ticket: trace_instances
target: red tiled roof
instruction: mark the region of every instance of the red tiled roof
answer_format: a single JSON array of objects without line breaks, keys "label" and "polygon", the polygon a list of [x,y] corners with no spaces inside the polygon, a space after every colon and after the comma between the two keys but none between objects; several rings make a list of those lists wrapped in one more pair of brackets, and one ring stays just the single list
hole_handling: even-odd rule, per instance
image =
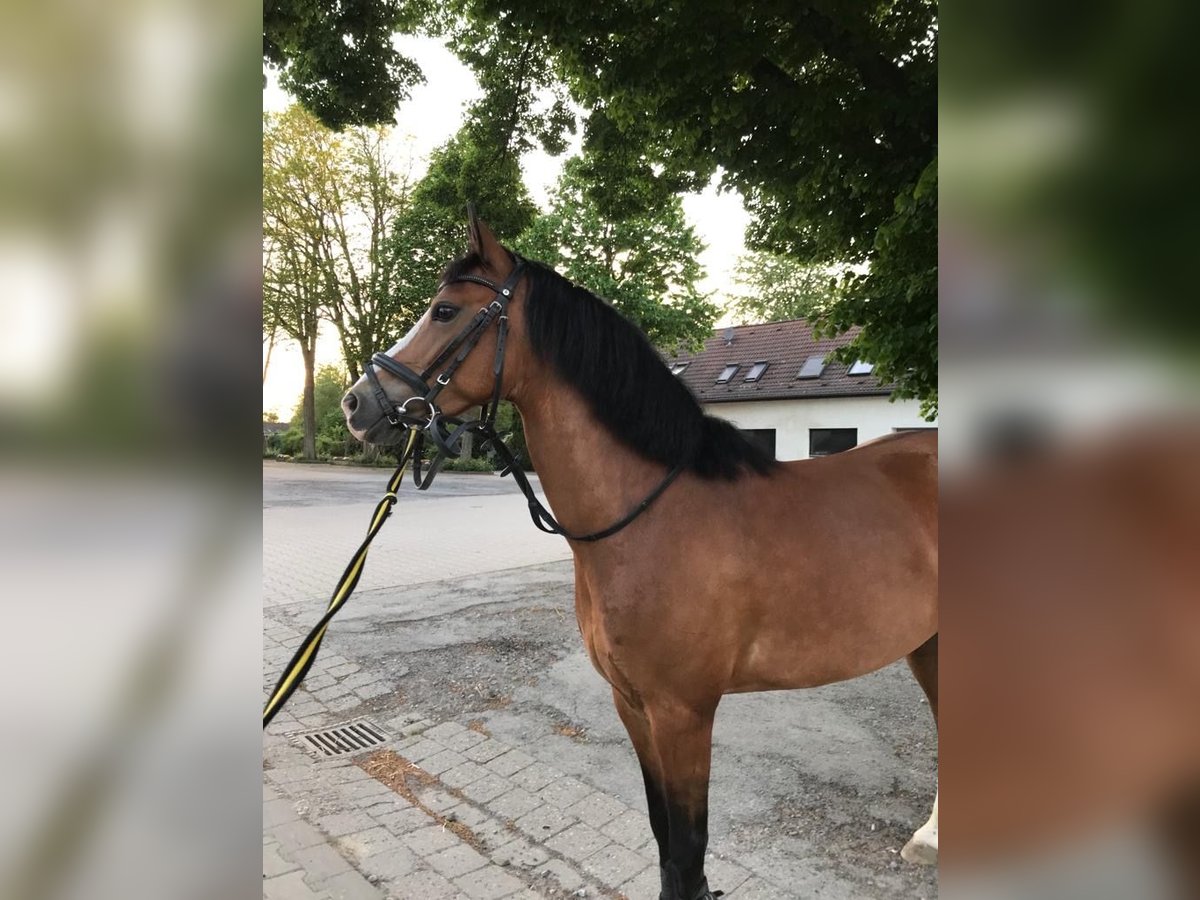
[{"label": "red tiled roof", "polygon": [[[800,369],[810,356],[827,356],[834,349],[849,343],[859,333],[857,328],[834,338],[814,339],[807,320],[799,319],[781,322],[741,326],[719,330],[698,353],[681,353],[668,359],[668,364],[688,363],[679,376],[702,403],[819,397],[887,395],[891,392],[890,386],[880,385],[872,374],[848,376],[848,364],[828,360],[819,378],[797,379]],[[760,361],[769,364],[761,379],[751,382],[745,380],[752,366]],[[726,366],[734,364],[740,366],[728,383],[717,384],[716,380]]]}]

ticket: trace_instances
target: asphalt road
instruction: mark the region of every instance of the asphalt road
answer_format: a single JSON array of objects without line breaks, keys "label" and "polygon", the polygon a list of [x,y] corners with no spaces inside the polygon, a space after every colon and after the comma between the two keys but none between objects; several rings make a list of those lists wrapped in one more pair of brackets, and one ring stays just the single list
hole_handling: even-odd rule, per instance
[{"label": "asphalt road", "polygon": [[[264,461],[263,502],[264,509],[285,506],[321,506],[376,502],[383,492],[386,481],[393,469]],[[403,495],[406,502],[436,500],[452,497],[521,494],[512,478],[501,478],[493,474],[441,472],[427,491],[417,491],[413,485],[410,473],[406,475]],[[539,486],[534,474],[529,477],[536,490]]]}]

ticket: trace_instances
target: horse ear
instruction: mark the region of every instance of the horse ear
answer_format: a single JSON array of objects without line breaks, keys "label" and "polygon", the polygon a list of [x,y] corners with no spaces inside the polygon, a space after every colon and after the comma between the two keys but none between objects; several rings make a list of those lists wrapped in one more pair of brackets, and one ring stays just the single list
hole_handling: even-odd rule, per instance
[{"label": "horse ear", "polygon": [[486,263],[498,271],[508,257],[489,227],[479,216],[476,208],[472,202],[467,204],[469,250],[478,255]]}]

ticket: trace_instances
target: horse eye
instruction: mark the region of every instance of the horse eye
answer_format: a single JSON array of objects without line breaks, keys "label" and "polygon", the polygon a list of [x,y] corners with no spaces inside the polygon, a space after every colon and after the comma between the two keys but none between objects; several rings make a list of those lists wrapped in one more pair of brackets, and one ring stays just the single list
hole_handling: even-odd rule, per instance
[{"label": "horse eye", "polygon": [[459,312],[458,308],[452,305],[444,303],[439,303],[434,308],[432,312],[432,317],[434,321],[441,322],[447,322],[452,320]]}]

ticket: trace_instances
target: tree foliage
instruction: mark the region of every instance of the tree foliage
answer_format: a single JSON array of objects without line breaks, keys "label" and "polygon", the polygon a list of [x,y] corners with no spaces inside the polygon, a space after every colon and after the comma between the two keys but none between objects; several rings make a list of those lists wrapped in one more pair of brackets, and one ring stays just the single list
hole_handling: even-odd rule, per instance
[{"label": "tree foliage", "polygon": [[[360,445],[349,433],[340,406],[341,399],[349,383],[345,371],[339,367],[331,365],[322,365],[317,368],[314,375],[313,398],[317,425],[315,443],[317,457],[342,456],[349,455]],[[303,413],[305,398],[301,397],[293,413],[289,429],[281,434],[273,435],[268,442],[268,447],[273,451],[293,455],[301,450],[303,443]]]},{"label": "tree foliage", "polygon": [[279,71],[281,84],[329,129],[340,130],[348,126],[394,123],[397,105],[408,97],[411,87],[425,80],[417,64],[400,53],[393,44],[394,33],[413,30],[428,12],[424,4],[389,0],[342,0],[332,3],[321,0],[266,0],[263,11],[263,61]]},{"label": "tree foliage", "polygon": [[[898,383],[897,396],[919,396],[930,413],[936,409],[936,5],[934,0],[871,0],[858,4],[833,4],[825,0],[751,0],[735,5],[708,0],[605,5],[583,0],[454,0],[362,0],[327,7],[294,0],[269,6],[264,19],[264,57],[283,68],[283,83],[331,125],[390,118],[397,102],[421,74],[390,46],[391,31],[438,33],[478,76],[484,95],[469,107],[465,125],[435,156],[409,207],[397,217],[389,242],[397,264],[387,279],[400,310],[395,325],[420,310],[435,287],[441,264],[461,248],[461,215],[466,201],[475,202],[503,239],[530,241],[573,277],[610,296],[661,341],[671,339],[677,310],[698,301],[675,288],[652,294],[653,277],[625,263],[604,265],[605,250],[629,224],[667,214],[679,191],[699,189],[721,172],[723,186],[740,191],[753,218],[747,236],[751,249],[819,268],[840,266],[845,275],[834,300],[823,308],[826,331],[864,327],[846,354],[872,360],[879,378]],[[536,146],[560,153],[576,121],[565,88],[586,115],[583,157],[572,169],[573,186],[538,223],[520,176],[520,156]],[[671,297],[658,311],[635,297]],[[629,244],[625,252],[632,261],[644,256]],[[572,244],[599,251],[573,253]]]},{"label": "tree foliage", "polygon": [[322,312],[332,301],[320,250],[319,219],[310,203],[308,190],[317,180],[329,148],[327,142],[307,139],[323,137],[304,126],[308,119],[299,117],[292,128],[265,116],[263,139],[263,238],[264,244],[263,327],[266,332],[282,331],[298,343],[303,359],[305,378],[302,404],[303,456],[308,459],[316,458],[316,422],[312,399],[316,344]]},{"label": "tree foliage", "polygon": [[524,184],[517,156],[500,157],[489,148],[475,144],[470,127],[466,127],[433,154],[426,174],[414,188],[410,204],[396,220],[387,244],[387,255],[394,261],[389,293],[399,313],[393,333],[402,333],[419,318],[436,290],[445,264],[462,253],[465,246],[465,211],[468,202],[473,202],[501,241],[511,241],[533,222],[537,212]]},{"label": "tree foliage", "polygon": [[416,186],[410,207],[395,225],[389,248],[398,265],[392,289],[411,322],[417,318],[436,289],[445,262],[463,252],[463,218],[467,203],[473,203],[501,241],[512,241],[532,223],[538,212],[524,183],[520,162],[523,155],[538,145],[551,154],[561,153],[566,145],[565,135],[576,127],[562,83],[555,77],[544,47],[531,31],[518,29],[508,22],[476,23],[462,13],[461,4],[453,0],[429,17],[426,24],[446,38],[450,47],[475,74],[484,93],[467,108],[462,129],[432,154],[426,174]]},{"label": "tree foliage", "polygon": [[481,24],[466,15],[459,15],[447,29],[448,45],[477,78],[483,95],[467,109],[465,135],[474,145],[489,151],[492,159],[502,163],[512,159],[517,160],[535,147],[540,147],[554,157],[567,149],[567,134],[575,132],[576,124],[565,85],[557,75],[552,58],[537,34],[511,21],[491,21]]},{"label": "tree foliage", "polygon": [[553,266],[565,276],[606,299],[638,325],[656,345],[668,351],[680,345],[698,346],[711,332],[718,311],[696,285],[704,274],[697,257],[703,248],[693,229],[687,224],[679,198],[674,196],[652,211],[618,221],[606,218],[588,193],[582,160],[569,160],[553,195],[550,212],[540,216],[515,244],[520,253]]},{"label": "tree foliage", "polygon": [[363,360],[390,342],[405,311],[391,291],[395,258],[388,251],[388,234],[408,202],[409,188],[407,175],[398,174],[389,154],[389,131],[378,127],[353,128],[340,135],[329,130],[302,107],[294,105],[281,114],[267,116],[264,129],[264,239],[270,247],[285,241],[302,248],[306,265],[319,274],[323,284],[318,303],[319,314],[336,326],[349,374],[357,378]]},{"label": "tree foliage", "polygon": [[896,199],[896,213],[877,231],[871,270],[866,274],[846,275],[841,300],[829,307],[822,330],[832,334],[860,324],[871,332],[868,341],[856,341],[836,352],[844,362],[859,358],[873,360],[879,381],[898,380],[901,386],[895,395],[919,397],[923,414],[930,418],[937,416],[938,337],[937,332],[937,165],[934,159],[913,188]]},{"label": "tree foliage", "polygon": [[328,313],[337,328],[346,365],[353,379],[361,373],[361,362],[390,343],[398,325],[407,317],[407,310],[392,291],[397,261],[387,241],[395,221],[408,205],[410,189],[407,173],[401,174],[394,167],[388,151],[388,131],[377,127],[351,129],[341,138],[338,165],[330,181],[331,192],[325,258],[331,279],[337,284],[337,302]]},{"label": "tree foliage", "polygon": [[821,0],[751,0],[735,5],[708,0],[681,0],[675,3],[605,4],[579,0],[469,0],[468,15],[478,23],[504,21],[505,27],[526,30],[543,39],[576,100],[589,110],[584,155],[609,172],[622,165],[636,176],[611,193],[596,179],[593,199],[627,214],[640,203],[656,203],[676,189],[704,185],[720,168],[725,186],[739,189],[754,220],[747,236],[752,246],[811,264],[862,264],[846,286],[845,303],[832,307],[828,327],[866,326],[849,352],[874,361],[879,377],[899,383],[898,396],[915,396],[936,405],[936,293],[929,275],[937,263],[926,238],[935,226],[936,142],[936,6],[933,0],[894,0],[835,5]]},{"label": "tree foliage", "polygon": [[[342,397],[349,385],[349,380],[344,370],[335,365],[325,364],[317,367],[314,376],[314,405],[317,420],[323,430],[331,418],[342,420],[340,405]],[[291,421],[293,428],[301,422],[302,414],[302,400],[297,403]]]},{"label": "tree foliage", "polygon": [[[336,325],[349,373],[357,378],[362,360],[392,340],[401,311],[390,290],[394,260],[385,253],[387,234],[407,199],[407,181],[393,172],[386,149],[388,133],[380,128],[353,128],[339,135],[326,128],[306,110],[296,104],[280,114],[264,118],[263,197],[264,259],[264,331],[281,330],[299,343],[305,367],[306,397],[312,391],[317,333],[322,318]],[[320,417],[314,411],[304,424],[304,457],[314,458]]]},{"label": "tree foliage", "polygon": [[733,311],[746,323],[785,321],[790,319],[819,317],[837,301],[836,275],[828,268],[800,263],[793,258],[763,251],[751,251],[741,256],[735,270],[735,279],[739,287],[733,298]]}]

